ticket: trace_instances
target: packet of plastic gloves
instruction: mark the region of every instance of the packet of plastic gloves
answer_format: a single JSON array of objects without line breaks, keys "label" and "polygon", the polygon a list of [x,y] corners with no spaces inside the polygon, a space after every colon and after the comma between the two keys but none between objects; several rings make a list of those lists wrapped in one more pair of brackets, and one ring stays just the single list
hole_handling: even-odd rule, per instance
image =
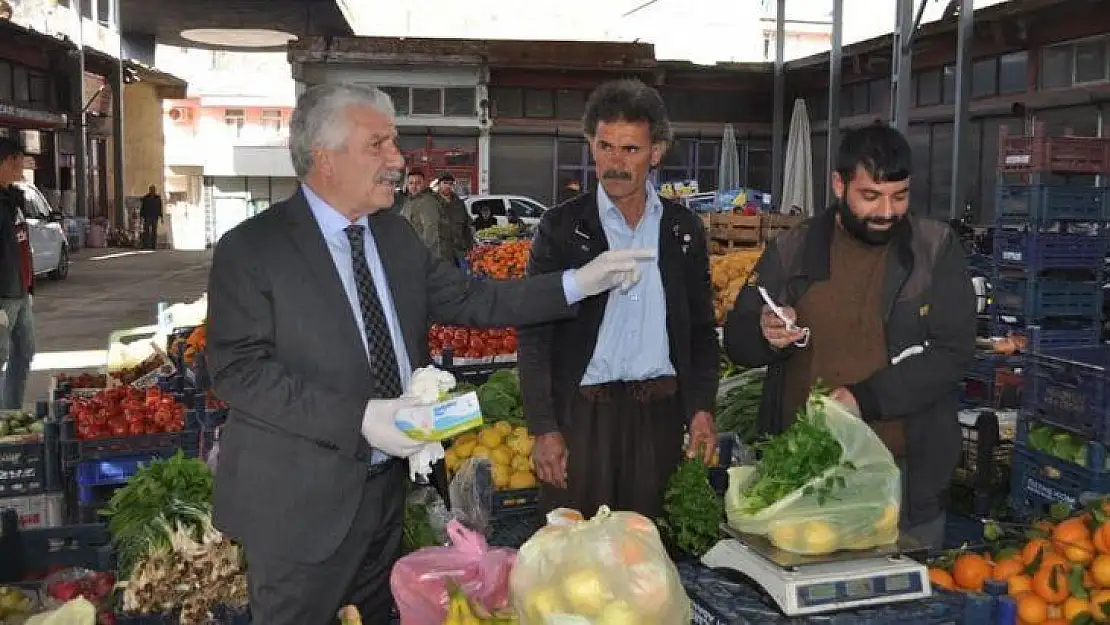
[{"label": "packet of plastic gloves", "polygon": [[408,390],[404,396],[418,399],[421,405],[399,411],[395,419],[396,426],[412,439],[429,442],[438,442],[482,426],[483,422],[477,394],[473,391],[459,394],[450,393],[456,386],[456,380],[453,374],[428,365],[414,371]]}]

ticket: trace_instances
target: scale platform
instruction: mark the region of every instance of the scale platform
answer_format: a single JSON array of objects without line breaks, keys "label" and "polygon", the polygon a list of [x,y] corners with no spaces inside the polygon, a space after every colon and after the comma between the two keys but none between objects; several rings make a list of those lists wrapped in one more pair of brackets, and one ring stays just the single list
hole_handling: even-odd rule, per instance
[{"label": "scale platform", "polygon": [[808,556],[790,553],[775,547],[764,537],[739,533],[727,526],[721,526],[730,537],[720,541],[702,557],[702,563],[712,569],[727,569],[739,572],[764,589],[786,615],[793,616],[823,613],[925,598],[932,595],[926,567],[902,554],[921,549],[920,545],[911,539],[901,539],[898,544],[867,550],[846,550],[820,556]]}]

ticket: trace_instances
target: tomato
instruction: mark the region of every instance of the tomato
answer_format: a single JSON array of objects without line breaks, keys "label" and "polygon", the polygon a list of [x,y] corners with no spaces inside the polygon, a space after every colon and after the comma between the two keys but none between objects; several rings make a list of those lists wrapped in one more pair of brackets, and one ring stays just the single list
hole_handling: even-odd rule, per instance
[{"label": "tomato", "polygon": [[504,353],[511,354],[517,352],[517,340],[515,334],[511,334],[503,339],[503,343]]}]

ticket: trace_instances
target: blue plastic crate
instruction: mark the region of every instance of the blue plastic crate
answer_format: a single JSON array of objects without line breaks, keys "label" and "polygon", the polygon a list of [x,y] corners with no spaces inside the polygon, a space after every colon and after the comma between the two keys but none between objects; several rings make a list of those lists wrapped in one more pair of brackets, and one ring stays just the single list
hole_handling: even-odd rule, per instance
[{"label": "blue plastic crate", "polygon": [[1038,350],[1056,348],[1099,346],[1102,332],[1102,324],[1099,320],[1053,319],[1042,320],[1037,326],[1027,326],[1005,321],[995,312],[991,317],[990,332],[993,336],[1006,336],[1012,333],[1024,336],[1035,335],[1035,345]]},{"label": "blue plastic crate", "polygon": [[993,243],[993,261],[996,266],[1024,270],[1034,273],[1050,269],[1088,269],[1101,272],[1110,247],[1110,239],[1101,235],[1095,236],[1084,234],[1028,231],[999,229],[995,233]]},{"label": "blue plastic crate", "polygon": [[1110,376],[1110,347],[1096,346],[1060,349],[1043,349],[1031,356],[1028,367],[1026,396],[1028,409],[1046,423],[1110,446],[1110,393],[1106,387]]},{"label": "blue plastic crate", "polygon": [[1093,479],[1098,476],[1110,474],[1110,467],[1107,462],[1110,458],[1106,446],[1095,440],[1087,440],[1081,445],[1080,458],[1071,457],[1065,458],[1049,452],[1036,449],[1031,445],[1030,436],[1032,428],[1040,422],[1053,428],[1048,422],[1027,414],[1021,414],[1018,420],[1016,431],[1016,443],[1026,454],[1038,461],[1051,458],[1072,468],[1086,479]]},{"label": "blue plastic crate", "polygon": [[1101,319],[1103,299],[1101,281],[1075,281],[1018,276],[1008,277],[996,276],[992,281],[993,309],[1004,315],[1010,315],[1031,321],[1052,317],[1069,317],[1091,319]]},{"label": "blue plastic crate", "polygon": [[1089,495],[1100,495],[1110,493],[1110,475],[1095,475],[1080,469],[1074,465],[1044,454],[1033,455],[1028,450],[1017,448],[1014,452],[1011,489],[1011,503],[1014,514],[1023,518],[1032,518],[1045,515],[1051,506],[1058,503],[1066,504],[1074,511],[1080,507]]},{"label": "blue plastic crate", "polygon": [[1031,185],[999,184],[996,188],[995,210],[998,217],[1003,219],[1014,218],[1036,222],[1063,220],[1086,221],[1101,221],[1106,219],[1106,188],[1097,187],[1038,184]]},{"label": "blue plastic crate", "polygon": [[1012,369],[1020,369],[1024,364],[1024,356],[1019,356],[980,351],[975,353],[973,362],[965,374],[965,378],[976,380],[991,384],[995,382],[997,375],[997,370],[1001,368]]},{"label": "blue plastic crate", "polygon": [[75,468],[75,481],[78,487],[92,487],[124,484],[137,473],[141,466],[152,461],[152,456],[143,455],[139,456],[87,461],[78,463]]}]

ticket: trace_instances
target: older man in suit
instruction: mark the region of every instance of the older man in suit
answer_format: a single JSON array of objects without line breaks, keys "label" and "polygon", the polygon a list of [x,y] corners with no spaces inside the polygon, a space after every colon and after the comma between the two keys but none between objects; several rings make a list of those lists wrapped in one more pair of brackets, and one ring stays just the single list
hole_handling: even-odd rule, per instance
[{"label": "older man in suit", "polygon": [[403,461],[421,448],[393,425],[397,411],[414,405],[401,396],[413,369],[429,361],[424,337],[431,322],[497,327],[540,322],[573,315],[576,302],[620,285],[628,287],[637,280],[639,262],[653,254],[642,250],[606,255],[579,269],[512,282],[470,281],[448,261],[434,259],[404,218],[387,213],[404,162],[396,144],[393,107],[388,97],[374,88],[349,85],[326,85],[308,89],[298,100],[290,127],[290,151],[301,185],[298,193],[225,234],[215,250],[209,285],[209,360],[215,391],[232,406],[222,437],[214,501],[216,526],[243,545],[248,563],[250,600],[254,621],[268,625],[321,625],[334,622],[337,609],[346,602],[359,606],[367,624],[387,624],[391,603],[388,575],[400,549],[406,474]]}]

